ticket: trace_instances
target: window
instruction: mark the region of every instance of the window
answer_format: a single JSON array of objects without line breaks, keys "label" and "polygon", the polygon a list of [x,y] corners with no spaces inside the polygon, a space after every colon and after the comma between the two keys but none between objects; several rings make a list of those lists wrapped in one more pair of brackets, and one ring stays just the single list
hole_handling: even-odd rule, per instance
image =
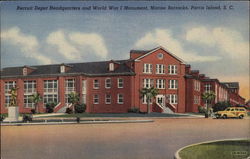
[{"label": "window", "polygon": [[86,94],[82,94],[82,103],[85,104],[86,104]]},{"label": "window", "polygon": [[105,81],[105,88],[111,88],[111,79],[109,78],[108,77]]},{"label": "window", "polygon": [[169,89],[177,89],[178,87],[178,80],[169,80]]},{"label": "window", "polygon": [[82,80],[82,94],[86,94],[87,87],[86,82],[86,80]]},{"label": "window", "polygon": [[27,108],[32,108],[34,107],[34,103],[32,101],[32,93],[33,95],[36,91],[36,81],[24,81],[24,107]]},{"label": "window", "polygon": [[169,65],[168,68],[168,73],[173,75],[176,74],[177,74],[177,66],[175,65]]},{"label": "window", "polygon": [[194,80],[194,90],[199,91],[200,91],[200,82],[198,80]]},{"label": "window", "polygon": [[23,75],[26,76],[28,74],[27,69],[28,68],[23,68]]},{"label": "window", "polygon": [[123,104],[124,100],[123,95],[122,94],[118,94],[117,97],[117,103],[119,104]]},{"label": "window", "polygon": [[59,91],[58,90],[58,85],[57,80],[45,80],[44,83],[44,92],[47,93],[51,93]]},{"label": "window", "polygon": [[44,80],[44,95],[43,100],[45,104],[48,103],[58,103],[58,81],[56,80]]},{"label": "window", "polygon": [[205,87],[205,92],[210,92],[211,90],[211,84],[205,84],[204,89]]},{"label": "window", "polygon": [[45,105],[47,103],[58,103],[58,95],[56,94],[44,94],[43,98],[44,100]]},{"label": "window", "polygon": [[86,96],[87,86],[86,82],[88,82],[86,80],[82,80],[82,103],[85,104],[86,104]]},{"label": "window", "polygon": [[24,95],[24,107],[27,108],[34,108],[34,103],[32,101],[32,95]]},{"label": "window", "polygon": [[170,104],[177,104],[178,103],[177,100],[178,102],[177,95],[175,94],[170,94],[169,96],[169,100]]},{"label": "window", "polygon": [[156,87],[159,89],[165,89],[165,80],[163,79],[157,79],[156,83]]},{"label": "window", "polygon": [[65,82],[65,102],[68,106],[69,102],[70,104],[69,99],[69,95],[71,92],[75,92],[75,79],[66,79]]},{"label": "window", "polygon": [[75,79],[66,79],[65,84],[65,91],[68,93],[76,91],[75,90]]},{"label": "window", "polygon": [[152,64],[144,64],[143,73],[152,73]]},{"label": "window", "polygon": [[154,86],[153,79],[143,79],[143,87],[146,88],[150,88]]},{"label": "window", "polygon": [[200,96],[194,96],[194,104],[200,104]]},{"label": "window", "polygon": [[99,80],[95,79],[93,83],[93,88],[95,89],[99,89]]},{"label": "window", "polygon": [[124,82],[122,78],[118,78],[118,88],[123,88],[123,84]]},{"label": "window", "polygon": [[95,94],[93,98],[94,105],[95,104],[99,104],[99,95]]},{"label": "window", "polygon": [[163,54],[162,53],[158,53],[157,56],[158,59],[163,59]]},{"label": "window", "polygon": [[7,108],[10,104],[10,97],[12,96],[9,95],[5,95],[5,105]]},{"label": "window", "polygon": [[32,94],[36,92],[36,81],[24,81],[24,93],[31,93]]},{"label": "window", "polygon": [[9,94],[11,89],[14,87],[16,87],[16,82],[14,81],[8,81],[10,82],[5,82],[5,94]]},{"label": "window", "polygon": [[105,103],[107,104],[111,104],[111,95],[110,94],[106,94],[105,99]]},{"label": "window", "polygon": [[[147,104],[147,99],[145,94],[142,99],[143,104]],[[150,98],[150,104],[152,104],[152,98]]]},{"label": "window", "polygon": [[156,74],[165,74],[165,65],[161,64],[156,64]]},{"label": "window", "polygon": [[63,65],[61,66],[60,67],[60,71],[61,73],[65,73],[65,66]]},{"label": "window", "polygon": [[109,66],[109,71],[114,71],[114,63],[110,63]]}]

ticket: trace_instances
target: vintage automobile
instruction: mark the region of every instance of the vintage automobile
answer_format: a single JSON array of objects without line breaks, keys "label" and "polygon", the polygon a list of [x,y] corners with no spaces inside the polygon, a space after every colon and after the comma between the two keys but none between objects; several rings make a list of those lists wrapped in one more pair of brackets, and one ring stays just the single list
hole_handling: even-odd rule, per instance
[{"label": "vintage automobile", "polygon": [[218,119],[219,118],[227,119],[225,118],[237,118],[242,119],[247,116],[247,112],[245,108],[243,107],[229,107],[223,111],[219,111],[215,113],[215,117]]}]

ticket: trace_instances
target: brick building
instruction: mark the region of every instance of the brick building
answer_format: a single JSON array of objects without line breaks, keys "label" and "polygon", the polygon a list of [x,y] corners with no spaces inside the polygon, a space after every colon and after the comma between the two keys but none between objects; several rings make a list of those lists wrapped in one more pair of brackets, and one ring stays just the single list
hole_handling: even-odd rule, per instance
[{"label": "brick building", "polygon": [[170,113],[175,112],[196,112],[199,105],[204,105],[201,96],[204,91],[214,91],[216,95],[215,103],[219,101],[229,101],[234,104],[243,104],[245,99],[239,96],[239,85],[237,82],[231,83],[222,83],[217,79],[210,79],[203,74],[199,74],[199,70],[191,70],[191,66],[185,63],[179,58],[162,47],[158,47],[151,50],[130,50],[130,59],[118,61],[114,60],[98,62],[78,63],[30,66],[4,68],[1,70],[0,89],[0,95],[1,113],[7,113],[7,108],[10,102],[10,96],[9,91],[11,87],[18,86],[18,90],[17,103],[21,112],[29,112],[34,106],[29,97],[35,93],[39,93],[43,97],[43,101],[38,104],[39,112],[45,112],[45,103],[53,102],[57,103],[55,108],[55,112],[64,112],[66,108],[71,106],[68,99],[69,93],[74,92],[78,93],[80,97],[80,102],[86,104],[86,111],[92,113],[118,113],[127,112],[130,107],[138,107],[142,112],[146,112],[147,108],[145,98],[140,98],[139,90],[143,88],[149,88],[153,86],[159,90],[159,94],[152,102],[152,112],[166,112]]}]

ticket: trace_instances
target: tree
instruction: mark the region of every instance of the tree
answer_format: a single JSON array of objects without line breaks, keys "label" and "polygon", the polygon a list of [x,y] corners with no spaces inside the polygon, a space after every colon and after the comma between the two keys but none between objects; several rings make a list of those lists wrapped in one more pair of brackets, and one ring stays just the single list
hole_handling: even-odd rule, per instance
[{"label": "tree", "polygon": [[158,94],[158,89],[157,89],[153,87],[149,88],[144,88],[141,90],[140,91],[141,98],[145,98],[143,97],[146,96],[147,108],[147,112],[149,115],[150,111],[150,101],[151,99],[156,97]]},{"label": "tree", "polygon": [[73,106],[74,111],[75,109],[75,105],[79,103],[79,95],[77,93],[73,92],[72,91],[69,95],[69,104],[70,102]]},{"label": "tree", "polygon": [[208,92],[206,92],[202,94],[202,98],[204,102],[205,104],[206,102],[206,109],[205,118],[208,118],[209,113],[209,109],[212,102],[215,98],[216,96],[214,92],[212,91]]},{"label": "tree", "polygon": [[31,100],[35,105],[35,112],[38,112],[39,114],[38,104],[41,100],[42,102],[42,98],[39,93],[34,93],[33,95],[32,93]]}]

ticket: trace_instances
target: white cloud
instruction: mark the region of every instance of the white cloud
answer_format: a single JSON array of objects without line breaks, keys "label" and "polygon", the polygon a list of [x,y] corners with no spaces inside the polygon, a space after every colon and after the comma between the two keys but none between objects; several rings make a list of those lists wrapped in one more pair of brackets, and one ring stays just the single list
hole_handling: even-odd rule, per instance
[{"label": "white cloud", "polygon": [[[99,34],[93,33],[69,32],[67,32],[61,29],[55,31],[50,33],[46,38],[39,41],[36,36],[29,34],[25,34],[17,27],[12,27],[12,28],[5,30],[1,32],[1,39],[10,44],[16,48],[20,51],[21,56],[34,59],[40,64],[46,64],[57,63],[58,59],[64,60],[63,62],[75,61],[79,61],[85,56],[89,55],[90,52],[96,55],[101,59],[106,59],[108,52],[103,39]],[[48,52],[44,52],[45,50],[50,51]],[[48,53],[53,51],[53,54]]]},{"label": "white cloud", "polygon": [[108,52],[103,39],[101,36],[95,33],[86,33],[74,32],[69,34],[69,39],[73,42],[79,46],[84,50],[85,47],[89,47],[94,50],[94,53],[102,58],[106,58],[108,53]]},{"label": "white cloud", "polygon": [[93,33],[72,32],[68,32],[61,30],[57,30],[57,31],[50,33],[46,40],[48,44],[55,46],[56,46],[58,52],[62,55],[67,59],[71,60],[75,60],[79,59],[90,52],[89,49],[93,50],[91,52],[99,56],[101,60],[102,59],[106,59],[108,52],[105,44],[103,39],[99,34]]},{"label": "white cloud", "polygon": [[219,48],[219,53],[230,57],[233,59],[242,58],[246,58],[249,52],[249,43],[243,40],[242,35],[237,31],[233,30],[223,27],[218,27],[211,29],[209,29],[203,26],[199,26],[191,29],[187,31],[186,38],[186,40],[193,43],[202,44],[206,46]]},{"label": "white cloud", "polygon": [[43,55],[38,51],[40,46],[36,37],[31,35],[27,35],[21,32],[19,28],[17,27],[13,27],[9,29],[2,31],[1,35],[1,39],[6,41],[15,46],[16,46],[20,47],[20,51],[24,54],[24,56],[29,58],[33,58],[43,64],[48,64],[53,63],[53,61],[45,56]]},{"label": "white cloud", "polygon": [[66,58],[70,60],[74,60],[80,58],[79,50],[77,50],[75,46],[74,46],[66,39],[65,34],[62,30],[60,30],[50,33],[46,40],[48,44],[56,46],[58,50],[58,52]]},{"label": "white cloud", "polygon": [[182,46],[181,42],[174,38],[172,35],[171,31],[166,29],[155,29],[154,31],[146,33],[145,36],[140,39],[136,42],[135,47],[140,48],[144,48],[148,46],[153,47],[158,46],[160,45],[164,47],[172,53],[186,61],[191,62],[195,62],[216,61],[220,59],[219,57],[215,56],[201,56],[199,55],[195,52],[188,51],[182,47]]}]

